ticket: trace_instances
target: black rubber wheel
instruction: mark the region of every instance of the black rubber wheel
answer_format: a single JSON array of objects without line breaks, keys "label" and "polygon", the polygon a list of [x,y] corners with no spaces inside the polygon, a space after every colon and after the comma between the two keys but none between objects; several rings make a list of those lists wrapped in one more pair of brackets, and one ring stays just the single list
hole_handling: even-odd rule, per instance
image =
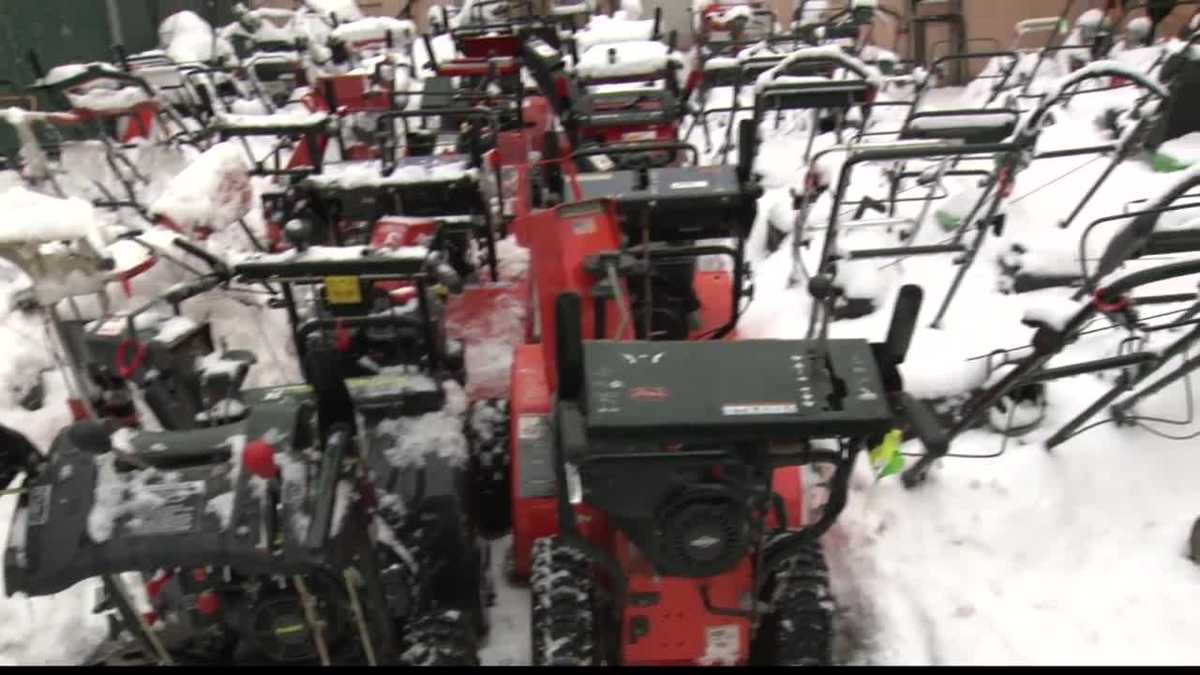
[{"label": "black rubber wheel", "polygon": [[598,666],[593,601],[593,585],[590,562],[582,552],[562,545],[556,537],[536,539],[533,545],[530,580],[532,661],[534,666]]},{"label": "black rubber wheel", "polygon": [[766,590],[766,599],[771,608],[764,616],[751,648],[751,662],[758,665],[809,666],[832,665],[833,631],[833,601],[829,586],[829,575],[820,542],[813,541],[770,573],[772,577]]},{"label": "black rubber wheel", "polygon": [[509,446],[510,434],[510,413],[508,400],[488,399],[472,403],[467,420],[466,435],[470,445],[474,487],[480,535],[489,540],[496,539],[506,534],[511,528],[511,472]]},{"label": "black rubber wheel", "polygon": [[457,610],[444,610],[423,615],[411,621],[400,643],[399,658],[400,665],[409,666],[478,666],[477,639],[469,618]]}]

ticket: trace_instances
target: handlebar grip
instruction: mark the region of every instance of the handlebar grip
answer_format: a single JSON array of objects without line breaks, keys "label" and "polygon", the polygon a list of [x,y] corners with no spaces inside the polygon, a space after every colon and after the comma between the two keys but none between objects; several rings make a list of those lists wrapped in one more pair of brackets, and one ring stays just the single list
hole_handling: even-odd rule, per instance
[{"label": "handlebar grip", "polygon": [[216,288],[222,284],[227,277],[216,275],[210,275],[200,278],[195,281],[178,284],[167,291],[164,295],[165,300],[172,304],[178,304]]},{"label": "handlebar grip", "polygon": [[888,355],[895,360],[896,364],[903,363],[909,349],[923,300],[923,291],[920,286],[909,284],[902,287],[897,298],[892,318],[886,338],[886,346]]}]

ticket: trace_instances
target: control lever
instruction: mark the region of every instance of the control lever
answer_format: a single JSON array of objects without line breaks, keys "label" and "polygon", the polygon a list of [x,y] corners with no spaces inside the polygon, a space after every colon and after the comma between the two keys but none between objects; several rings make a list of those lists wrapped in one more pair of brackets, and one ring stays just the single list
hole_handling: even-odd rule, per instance
[{"label": "control lever", "polygon": [[332,520],[336,504],[336,497],[338,482],[342,461],[349,447],[352,437],[351,432],[342,425],[338,425],[329,436],[322,458],[316,495],[317,501],[312,522],[306,534],[305,547],[312,551],[324,548],[332,528]]}]

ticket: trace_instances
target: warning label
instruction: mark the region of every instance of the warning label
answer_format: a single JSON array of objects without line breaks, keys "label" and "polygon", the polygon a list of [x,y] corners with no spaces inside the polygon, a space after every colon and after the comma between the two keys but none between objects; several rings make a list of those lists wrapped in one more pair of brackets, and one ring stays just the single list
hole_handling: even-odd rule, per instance
[{"label": "warning label", "polygon": [[128,526],[131,533],[141,535],[182,533],[191,531],[199,520],[203,505],[205,490],[205,481],[192,481],[188,482],[145,486],[141,488],[151,495],[157,506],[138,515]]},{"label": "warning label", "polygon": [[547,416],[541,415],[521,415],[518,419],[518,438],[525,440],[534,440],[539,439],[547,432]]},{"label": "warning label", "polygon": [[727,416],[783,415],[799,413],[797,404],[791,403],[780,403],[778,404],[748,404],[728,405],[722,406],[722,414]]},{"label": "warning label", "polygon": [[713,666],[718,665],[734,665],[738,663],[741,650],[739,625],[730,624],[728,625],[706,627],[705,653],[698,661],[699,665]]}]

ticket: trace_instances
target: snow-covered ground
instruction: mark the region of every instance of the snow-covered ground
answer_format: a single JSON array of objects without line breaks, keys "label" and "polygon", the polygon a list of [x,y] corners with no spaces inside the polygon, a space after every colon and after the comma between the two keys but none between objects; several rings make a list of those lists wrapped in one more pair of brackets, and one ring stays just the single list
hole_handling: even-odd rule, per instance
[{"label": "snow-covered ground", "polygon": [[[833,573],[840,620],[840,660],[853,664],[1194,664],[1200,661],[1200,569],[1183,555],[1192,520],[1200,514],[1200,457],[1192,440],[1169,440],[1153,432],[1187,437],[1192,427],[1147,422],[1148,429],[1100,425],[1047,453],[1042,440],[1110,385],[1111,377],[1083,376],[1050,383],[1047,417],[1036,431],[1014,440],[981,430],[958,437],[952,452],[977,458],[944,460],[921,487],[906,491],[895,477],[876,482],[864,458],[857,470],[847,511],[824,540]],[[1019,296],[1000,294],[997,259],[1016,242],[1027,247],[1026,268],[1063,273],[1078,269],[1079,236],[1091,221],[1165,189],[1176,176],[1152,173],[1145,158],[1122,163],[1067,231],[1058,227],[1108,161],[1090,156],[1038,161],[1020,174],[1008,205],[1005,231],[989,237],[940,329],[928,328],[956,270],[948,256],[854,262],[844,272],[882,304],[871,317],[833,324],[832,336],[881,338],[890,314],[891,299],[902,283],[919,283],[926,290],[919,330],[903,370],[911,390],[929,395],[961,392],[986,377],[979,355],[1027,344],[1032,331],[1019,321],[1030,307],[1056,304],[1068,292],[1050,290]],[[766,191],[749,248],[756,275],[756,297],[740,325],[743,337],[803,337],[811,306],[804,288],[789,288],[790,244],[769,256],[765,249],[768,228],[789,229],[793,215],[788,188],[803,185],[808,128],[802,116],[788,116],[765,125],[759,168]],[[43,450],[68,420],[65,385],[57,372],[44,325],[12,308],[9,293],[25,283],[11,268],[0,262],[0,342],[13,346],[0,355],[0,423],[21,431]],[[72,664],[85,659],[104,638],[104,619],[91,614],[96,583],[88,581],[50,598],[0,597],[0,664]],[[258,386],[298,379],[283,311],[265,309],[260,295],[217,292],[186,304],[189,317],[212,321],[214,332],[232,348],[253,350],[260,358],[248,384]],[[519,665],[529,663],[528,593],[508,583],[503,571],[508,539],[493,544],[493,568],[499,599],[491,614],[492,631],[480,655],[486,664]],[[1110,99],[1107,93],[1082,96],[1042,133],[1041,149],[1086,145],[1104,140],[1091,122]],[[195,154],[170,155],[147,147],[141,167],[151,180],[142,195],[153,204]],[[1191,420],[1192,382],[1169,388],[1138,407],[1139,415]],[[192,227],[215,215],[225,220],[260,202],[261,181],[254,181],[246,203],[186,204]],[[1121,336],[1113,331],[1087,337],[1053,362],[1063,364],[1113,354]],[[806,267],[814,270],[830,208],[828,194],[813,206]],[[179,270],[164,264],[135,282],[135,295],[179,281]],[[43,372],[47,403],[34,413],[17,406],[21,393]],[[845,232],[843,243],[853,248],[886,244],[887,233],[862,229]],[[81,162],[74,176],[83,195],[89,178],[111,184],[104,163]],[[880,195],[880,167],[859,170],[851,193]],[[710,162],[720,159],[721,118],[708,122],[714,145],[705,149],[701,128],[693,136]],[[930,108],[952,109],[970,91],[940,90],[928,99]],[[1086,250],[1090,262],[1097,256],[1117,225],[1096,227]],[[918,243],[936,243],[948,236],[930,212]],[[0,496],[0,540],[6,537],[16,498]],[[215,249],[245,247],[235,227],[216,235]],[[973,192],[971,181],[956,179],[947,184],[957,196]],[[1164,291],[1195,290],[1195,278],[1162,285]],[[814,153],[834,145],[832,135],[822,135],[813,144]],[[246,219],[261,236],[262,217],[257,207]],[[710,106],[727,104],[729,92],[716,92]],[[821,170],[836,179],[838,164],[834,158]],[[0,186],[15,185],[12,175],[0,175]],[[901,214],[915,217],[918,207],[906,204]],[[247,186],[235,180],[233,194],[244,195]]]}]

